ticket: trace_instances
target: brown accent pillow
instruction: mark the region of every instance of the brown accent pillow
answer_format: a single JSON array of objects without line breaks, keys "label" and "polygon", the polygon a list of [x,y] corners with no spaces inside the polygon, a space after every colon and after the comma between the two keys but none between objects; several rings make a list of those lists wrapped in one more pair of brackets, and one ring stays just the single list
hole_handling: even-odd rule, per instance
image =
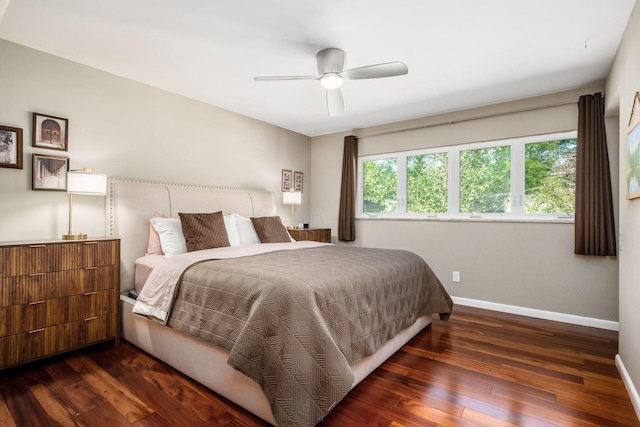
[{"label": "brown accent pillow", "polygon": [[252,217],[251,220],[261,243],[282,243],[291,242],[290,237],[279,216],[274,216],[270,217]]},{"label": "brown accent pillow", "polygon": [[213,213],[179,213],[183,233],[185,237],[187,250],[188,252],[213,248],[230,246],[229,241],[224,222],[223,213],[220,211]]}]

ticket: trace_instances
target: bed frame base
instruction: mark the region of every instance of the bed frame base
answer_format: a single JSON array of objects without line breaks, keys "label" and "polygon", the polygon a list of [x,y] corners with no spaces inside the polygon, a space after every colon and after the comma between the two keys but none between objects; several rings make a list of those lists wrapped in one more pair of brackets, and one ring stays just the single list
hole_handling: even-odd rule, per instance
[{"label": "bed frame base", "polygon": [[[258,384],[226,363],[229,353],[166,327],[132,312],[134,300],[121,294],[122,336],[126,340],[235,403],[275,426],[275,422],[268,401]],[[431,323],[432,315],[426,315],[421,317],[411,326],[403,330],[395,337],[388,341],[374,354],[361,360],[352,366],[355,379],[353,388],[401,347]]]}]

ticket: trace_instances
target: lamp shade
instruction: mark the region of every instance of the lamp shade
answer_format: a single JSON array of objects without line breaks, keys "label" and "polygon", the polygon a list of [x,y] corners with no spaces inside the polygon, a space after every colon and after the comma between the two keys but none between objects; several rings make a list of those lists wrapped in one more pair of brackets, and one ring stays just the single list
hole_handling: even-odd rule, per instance
[{"label": "lamp shade", "polygon": [[70,171],[67,175],[67,192],[72,194],[95,195],[106,195],[106,190],[107,176],[103,174],[97,174],[80,171]]},{"label": "lamp shade", "polygon": [[283,204],[299,205],[302,201],[302,193],[300,192],[283,192]]}]

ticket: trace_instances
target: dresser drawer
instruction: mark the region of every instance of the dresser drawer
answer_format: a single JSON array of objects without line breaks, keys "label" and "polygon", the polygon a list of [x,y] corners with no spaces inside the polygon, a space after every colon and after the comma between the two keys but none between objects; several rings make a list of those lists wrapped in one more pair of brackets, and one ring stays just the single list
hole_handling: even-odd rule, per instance
[{"label": "dresser drawer", "polygon": [[83,267],[87,268],[92,267],[96,267],[110,265],[115,265],[119,263],[119,241],[88,241],[81,243],[84,245],[83,252]]},{"label": "dresser drawer", "polygon": [[14,298],[16,291],[16,277],[0,277],[0,307],[4,307],[16,304],[14,303]]},{"label": "dresser drawer", "polygon": [[83,270],[82,291],[84,293],[92,292],[111,289],[119,288],[117,275],[119,274],[115,266],[111,265],[110,266],[96,267],[88,267]]},{"label": "dresser drawer", "polygon": [[115,312],[106,315],[92,317],[78,321],[36,329],[28,332],[4,336],[0,336],[0,367],[4,368],[22,363],[27,360],[33,360],[83,346],[111,339],[116,336],[116,326]]},{"label": "dresser drawer", "polygon": [[0,306],[5,306],[26,304],[38,301],[74,295],[83,293],[82,274],[83,270],[71,270],[49,273],[38,273],[10,278],[0,279]]},{"label": "dresser drawer", "polygon": [[17,247],[0,247],[0,279],[5,277],[14,276],[17,274]]},{"label": "dresser drawer", "polygon": [[74,348],[79,346],[81,330],[81,322],[73,322],[34,330],[29,332],[0,337],[0,367],[5,367],[15,365],[23,362],[62,352],[70,348]]},{"label": "dresser drawer", "polygon": [[56,325],[79,320],[84,318],[84,295],[73,295],[75,296],[45,300],[34,301],[30,303],[0,308],[0,335],[9,335],[27,332]]},{"label": "dresser drawer", "polygon": [[106,315],[86,318],[79,322],[80,326],[80,332],[79,336],[80,340],[79,345],[86,345],[114,338],[116,335],[116,313],[111,313]]},{"label": "dresser drawer", "polygon": [[112,290],[108,290],[104,291],[99,291],[87,293],[82,296],[83,300],[81,318],[82,320],[98,316],[103,316],[115,312],[116,308]]},{"label": "dresser drawer", "polygon": [[17,246],[17,275],[25,275],[77,269],[83,267],[82,251],[83,247],[81,243],[69,243],[65,244],[40,244]]},{"label": "dresser drawer", "polygon": [[116,266],[108,266],[106,267],[94,267],[84,270],[73,270],[45,273],[33,273],[26,275],[10,277],[0,277],[0,307],[23,304],[46,299],[56,298],[98,290],[115,288],[118,282]]}]

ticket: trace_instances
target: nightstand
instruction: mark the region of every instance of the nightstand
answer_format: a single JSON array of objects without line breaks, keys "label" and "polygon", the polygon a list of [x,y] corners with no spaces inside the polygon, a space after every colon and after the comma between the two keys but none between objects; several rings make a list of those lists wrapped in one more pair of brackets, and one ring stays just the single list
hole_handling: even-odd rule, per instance
[{"label": "nightstand", "polygon": [[0,244],[0,369],[20,364],[96,343],[113,339],[116,345],[119,339],[118,317],[120,277],[120,239],[92,239],[80,241],[12,242]]},{"label": "nightstand", "polygon": [[292,229],[288,230],[291,236],[297,241],[307,240],[308,241],[315,241],[320,242],[331,243],[331,228],[310,228],[308,229]]}]

